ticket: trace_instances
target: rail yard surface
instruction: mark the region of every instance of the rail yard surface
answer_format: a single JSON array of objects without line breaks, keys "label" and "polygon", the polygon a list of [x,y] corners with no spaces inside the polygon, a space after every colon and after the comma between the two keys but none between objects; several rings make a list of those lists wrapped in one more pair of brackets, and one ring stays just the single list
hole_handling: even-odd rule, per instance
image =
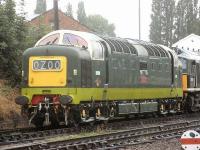
[{"label": "rail yard surface", "polygon": [[0,142],[0,149],[17,149],[15,150],[24,149],[49,149],[53,150],[62,149],[124,149],[154,149],[158,150],[171,149],[181,149],[180,144],[178,140],[184,131],[189,129],[193,129],[200,130],[199,124],[200,126],[199,113],[189,115],[182,115],[163,117],[153,118],[149,118],[125,120],[120,120],[122,121],[116,120],[112,121],[106,125],[102,124],[99,124],[91,126],[82,126],[77,128],[73,127],[69,128],[53,129],[44,129],[40,131],[33,128],[26,129],[22,130],[5,131],[1,131]]}]

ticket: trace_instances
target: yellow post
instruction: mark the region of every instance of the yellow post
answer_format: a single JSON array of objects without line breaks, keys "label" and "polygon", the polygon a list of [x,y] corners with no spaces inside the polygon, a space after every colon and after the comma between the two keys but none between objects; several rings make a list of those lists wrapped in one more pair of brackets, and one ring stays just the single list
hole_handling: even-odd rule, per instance
[{"label": "yellow post", "polygon": [[188,75],[187,74],[183,74],[182,77],[182,88],[184,92],[187,88],[187,83],[188,85],[187,81]]}]

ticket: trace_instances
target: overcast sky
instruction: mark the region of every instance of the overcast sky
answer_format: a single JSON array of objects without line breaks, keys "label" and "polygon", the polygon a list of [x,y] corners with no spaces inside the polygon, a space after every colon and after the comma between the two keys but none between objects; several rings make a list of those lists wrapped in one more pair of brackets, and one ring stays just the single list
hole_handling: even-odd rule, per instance
[{"label": "overcast sky", "polygon": [[[115,32],[119,38],[120,37],[131,38],[138,39],[138,27],[138,0],[83,0],[85,5],[85,10],[87,15],[94,14],[99,14],[109,20],[109,23],[114,23],[116,28]],[[149,27],[151,20],[150,16],[151,14],[151,6],[152,0],[140,0],[141,1],[141,39],[147,41],[149,40]],[[34,11],[36,4],[36,0],[25,0],[25,11],[27,12],[27,16],[26,17],[30,19],[34,17]],[[76,17],[77,6],[79,1],[79,0],[59,0],[59,7],[62,11],[66,11],[66,7],[68,2],[72,3],[74,15],[75,19]],[[47,9],[51,9],[53,6],[53,0],[46,0],[47,2]],[[18,5],[19,0],[14,0],[17,2],[17,7]]]}]

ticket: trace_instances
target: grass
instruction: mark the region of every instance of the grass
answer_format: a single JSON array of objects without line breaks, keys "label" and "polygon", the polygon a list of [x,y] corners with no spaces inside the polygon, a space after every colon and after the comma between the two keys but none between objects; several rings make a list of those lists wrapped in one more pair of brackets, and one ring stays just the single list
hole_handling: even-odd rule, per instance
[{"label": "grass", "polygon": [[108,134],[115,132],[126,131],[124,130],[109,130],[104,128],[104,126],[102,129],[102,126],[98,126],[96,130],[94,131],[88,131],[83,130],[78,134],[74,134],[68,135],[70,134],[65,134],[57,136],[55,136],[51,138],[48,138],[45,140],[48,144],[48,142],[52,142],[63,141],[76,139],[89,137]]},{"label": "grass", "polygon": [[88,132],[82,131],[82,132],[78,134],[68,135],[67,134],[60,136],[50,138],[46,139],[46,142],[52,142],[61,141],[75,139],[87,137],[90,137],[100,135],[108,134],[110,132],[106,130],[102,130],[100,131],[96,131]]},{"label": "grass", "polygon": [[5,82],[4,85],[3,83],[0,87],[0,93],[1,95],[6,97],[9,98],[10,97],[10,93],[13,89],[8,85],[7,86]]},{"label": "grass", "polygon": [[7,84],[7,81],[3,80],[0,80],[0,121],[3,120],[11,120],[14,116],[12,115],[19,115],[20,111],[20,106],[16,105],[15,102],[15,96],[16,98],[19,94],[19,90],[15,88],[10,88],[12,87]]}]

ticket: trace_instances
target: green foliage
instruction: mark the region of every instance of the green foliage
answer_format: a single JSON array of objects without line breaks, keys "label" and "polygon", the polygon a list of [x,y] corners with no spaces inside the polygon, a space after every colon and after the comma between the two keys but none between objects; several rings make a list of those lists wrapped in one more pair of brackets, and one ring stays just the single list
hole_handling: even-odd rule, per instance
[{"label": "green foliage", "polygon": [[33,47],[40,38],[41,38],[48,33],[52,31],[51,27],[49,26],[45,26],[47,25],[40,24],[39,27],[29,26],[27,31],[26,34],[26,41],[24,47],[25,45],[25,49],[31,47]]},{"label": "green foliage", "polygon": [[69,2],[67,5],[67,8],[66,15],[72,18],[73,18],[73,13],[72,6]]},{"label": "green foliage", "polygon": [[162,22],[162,30],[161,32],[163,33],[161,37],[162,41],[162,45],[163,44],[167,46],[171,46],[173,43],[173,34],[174,26],[173,22],[174,22],[175,4],[175,0],[168,0],[166,1],[167,0],[163,1],[162,14],[161,18]]},{"label": "green foliage", "polygon": [[174,41],[175,41],[179,40],[192,33],[194,33],[200,35],[199,28],[200,25],[198,13],[198,0],[189,0],[191,1],[185,0],[179,0],[178,4],[177,5],[176,13],[175,17],[176,23],[175,21],[176,30],[175,28]]},{"label": "green foliage", "polygon": [[37,0],[36,8],[34,12],[36,14],[41,14],[46,11],[46,0]]},{"label": "green foliage", "polygon": [[107,19],[103,17],[100,15],[89,15],[88,18],[85,12],[84,3],[83,1],[80,1],[78,4],[77,17],[79,22],[82,24],[87,26],[98,34],[100,35],[109,36],[114,36],[112,37],[116,36],[114,31],[115,29],[115,25],[113,24],[109,24]]},{"label": "green foliage", "polygon": [[23,47],[23,43],[25,38],[25,34],[26,30],[23,18],[16,15],[15,8],[15,4],[13,0],[5,0],[5,3],[1,4],[0,7],[0,63],[1,61],[0,70],[0,74],[1,78],[6,78],[11,80],[13,84],[20,81],[20,65],[19,56],[21,55],[21,51]]},{"label": "green foliage", "polygon": [[170,46],[175,42],[183,38],[192,33],[199,35],[200,35],[200,27],[199,29],[200,23],[200,15],[198,15],[199,11],[198,4],[198,0],[178,0],[176,6],[175,4],[175,0],[153,0],[152,7],[152,17],[151,15],[152,21],[150,27],[150,40],[155,43],[163,44],[167,46]]},{"label": "green foliage", "polygon": [[26,13],[24,7],[25,9],[25,0],[20,0],[20,16],[25,18]]},{"label": "green foliage", "polygon": [[93,30],[97,33],[101,35],[108,36],[114,36],[114,37],[116,36],[114,32],[115,28],[114,24],[109,24],[107,19],[106,19],[100,15],[89,15],[87,19],[87,23],[86,24],[89,28]]},{"label": "green foliage", "polygon": [[82,1],[81,0],[78,4],[77,17],[78,21],[83,24],[86,24],[87,20],[87,18],[84,6],[84,2]]},{"label": "green foliage", "polygon": [[[37,41],[48,32],[52,29],[41,24],[40,23],[39,27],[31,27],[27,25],[29,24],[25,21],[23,9],[21,9],[21,11],[20,16],[16,14],[15,9],[15,4],[13,0],[5,0],[5,3],[1,4],[0,5],[0,63],[1,61],[0,70],[0,78],[3,79],[8,79],[12,85],[16,85],[16,84],[20,83],[21,77],[21,58],[23,51],[29,47],[33,47],[36,42]],[[24,1],[25,0],[21,0],[21,4],[23,8]]]},{"label": "green foliage", "polygon": [[175,4],[175,0],[153,0],[152,6],[152,10],[153,14],[151,15],[152,21],[150,27],[150,40],[155,43],[167,45],[165,46],[171,46],[173,41],[173,33],[174,27],[173,22],[174,22]]},{"label": "green foliage", "polygon": [[152,3],[152,13],[151,17],[152,21],[150,25],[150,38],[151,42],[158,43],[162,44],[160,43],[162,43],[161,38],[161,32],[162,28],[161,19],[161,5],[160,0],[153,0]]}]

